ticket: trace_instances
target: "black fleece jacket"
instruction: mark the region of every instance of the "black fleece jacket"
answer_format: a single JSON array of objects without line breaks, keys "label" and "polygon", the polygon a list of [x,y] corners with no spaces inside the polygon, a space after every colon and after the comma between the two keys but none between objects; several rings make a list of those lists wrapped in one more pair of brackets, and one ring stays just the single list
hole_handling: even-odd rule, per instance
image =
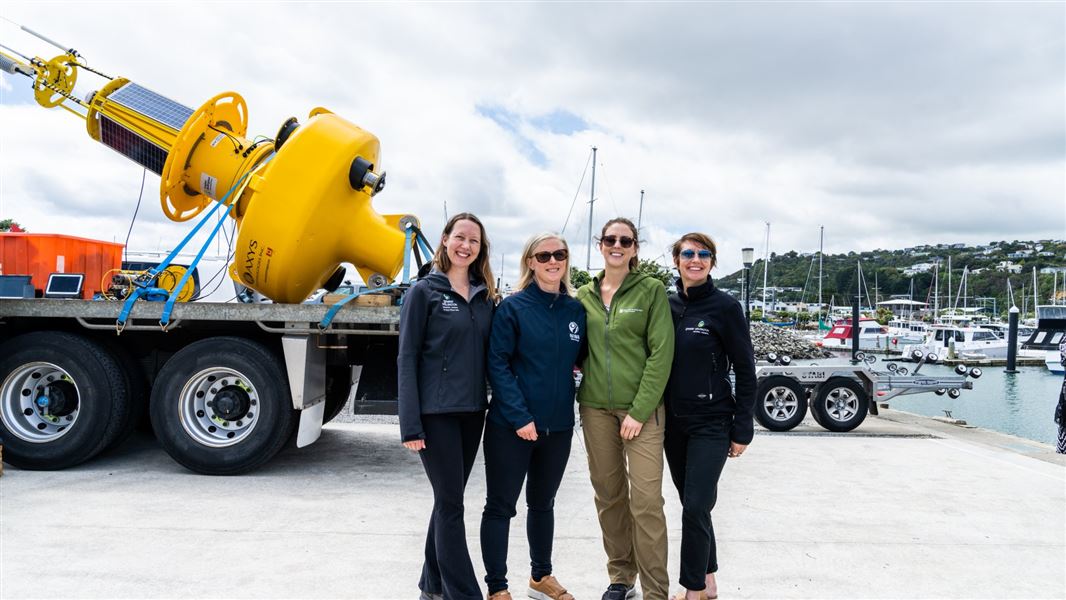
[{"label": "black fleece jacket", "polygon": [[[673,416],[687,419],[732,416],[731,441],[748,445],[753,439],[753,411],[756,387],[754,355],[747,324],[740,304],[726,293],[716,289],[710,276],[707,282],[685,291],[679,279],[676,285],[679,293],[670,296],[669,301],[675,327],[675,349],[670,379],[667,387],[666,404]],[[729,368],[735,372],[735,395],[729,381]]]},{"label": "black fleece jacket", "polygon": [[420,415],[474,412],[487,409],[486,359],[494,305],[483,282],[470,279],[470,302],[453,290],[446,275],[435,270],[418,282],[405,294],[400,314],[398,365],[398,408],[402,441],[425,439]]}]

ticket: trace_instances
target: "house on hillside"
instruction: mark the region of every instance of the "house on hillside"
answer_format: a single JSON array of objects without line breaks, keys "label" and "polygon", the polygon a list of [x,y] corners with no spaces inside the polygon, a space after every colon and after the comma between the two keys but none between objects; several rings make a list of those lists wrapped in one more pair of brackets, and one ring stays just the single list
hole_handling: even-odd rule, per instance
[{"label": "house on hillside", "polygon": [[1043,267],[1039,272],[1043,274],[1066,273],[1066,267]]},{"label": "house on hillside", "polygon": [[1011,261],[1001,261],[995,266],[996,271],[1012,273],[1016,274],[1021,273],[1022,265],[1015,264]]},{"label": "house on hillside", "polygon": [[1007,254],[1007,259],[1020,259],[1032,256],[1034,250],[1028,249],[1026,250],[1021,250],[1013,252]]},{"label": "house on hillside", "polygon": [[911,277],[919,273],[925,273],[931,271],[935,265],[934,263],[917,263],[908,267],[904,268],[902,272],[904,276]]}]

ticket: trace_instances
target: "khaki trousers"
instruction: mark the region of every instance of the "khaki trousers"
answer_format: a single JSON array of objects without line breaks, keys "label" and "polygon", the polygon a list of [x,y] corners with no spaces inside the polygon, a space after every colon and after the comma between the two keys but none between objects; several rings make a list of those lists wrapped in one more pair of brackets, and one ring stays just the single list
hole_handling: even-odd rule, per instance
[{"label": "khaki trousers", "polygon": [[662,489],[665,412],[660,406],[633,440],[625,441],[620,436],[621,423],[628,413],[623,410],[609,410],[581,406],[580,411],[590,473],[605,551],[608,557],[607,568],[611,583],[633,585],[639,573],[643,596],[647,600],[666,600],[669,595],[669,577],[667,568],[668,540]]}]

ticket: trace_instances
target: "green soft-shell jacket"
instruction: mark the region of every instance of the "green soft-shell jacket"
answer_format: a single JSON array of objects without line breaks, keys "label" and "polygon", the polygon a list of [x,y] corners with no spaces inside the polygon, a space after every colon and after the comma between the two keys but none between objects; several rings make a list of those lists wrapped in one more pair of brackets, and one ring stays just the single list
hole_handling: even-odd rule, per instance
[{"label": "green soft-shell jacket", "polygon": [[661,403],[670,372],[674,350],[674,328],[664,285],[658,280],[642,274],[629,273],[612,299],[609,313],[604,307],[600,294],[600,285],[605,273],[601,272],[589,283],[578,290],[577,297],[587,312],[588,355],[582,366],[583,375],[577,402],[588,407],[624,410],[637,421],[646,422]]}]

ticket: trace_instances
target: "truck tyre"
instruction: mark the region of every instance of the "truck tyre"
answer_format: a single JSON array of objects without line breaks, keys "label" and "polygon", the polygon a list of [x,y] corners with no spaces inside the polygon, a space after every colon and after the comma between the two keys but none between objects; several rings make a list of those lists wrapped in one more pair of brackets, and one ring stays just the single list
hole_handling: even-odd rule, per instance
[{"label": "truck tyre", "polygon": [[98,343],[79,335],[55,331],[42,331],[17,336],[0,345],[0,436],[3,440],[5,462],[20,468],[39,470],[62,469],[89,460],[117,438],[129,411],[126,380],[116,358]]},{"label": "truck tyre", "polygon": [[329,423],[339,415],[346,405],[351,389],[351,367],[347,365],[341,366],[327,366],[326,379],[325,406],[323,424]]},{"label": "truck tyre", "polygon": [[771,431],[789,431],[798,425],[803,419],[807,412],[807,402],[805,390],[797,381],[789,377],[781,375],[776,375],[765,378],[758,383],[754,414],[756,419],[762,426]]},{"label": "truck tyre", "polygon": [[129,438],[146,417],[149,398],[149,388],[146,374],[143,367],[129,351],[115,342],[105,342],[105,345],[118,362],[122,371],[127,392],[128,402],[128,411],[120,423],[114,439],[105,447],[104,452],[108,451],[120,445]]},{"label": "truck tyre", "polygon": [[178,351],[163,365],[152,387],[150,406],[150,418],[157,437],[164,449],[175,461],[195,472],[212,475],[234,475],[255,469],[269,460],[285,445],[297,422],[283,363],[277,356],[259,343],[237,337],[214,337],[195,342]]},{"label": "truck tyre", "polygon": [[812,413],[816,415],[818,423],[827,430],[837,432],[845,432],[853,430],[861,424],[866,417],[869,407],[869,399],[863,388],[857,381],[844,377],[832,377],[819,387],[811,408]]}]

